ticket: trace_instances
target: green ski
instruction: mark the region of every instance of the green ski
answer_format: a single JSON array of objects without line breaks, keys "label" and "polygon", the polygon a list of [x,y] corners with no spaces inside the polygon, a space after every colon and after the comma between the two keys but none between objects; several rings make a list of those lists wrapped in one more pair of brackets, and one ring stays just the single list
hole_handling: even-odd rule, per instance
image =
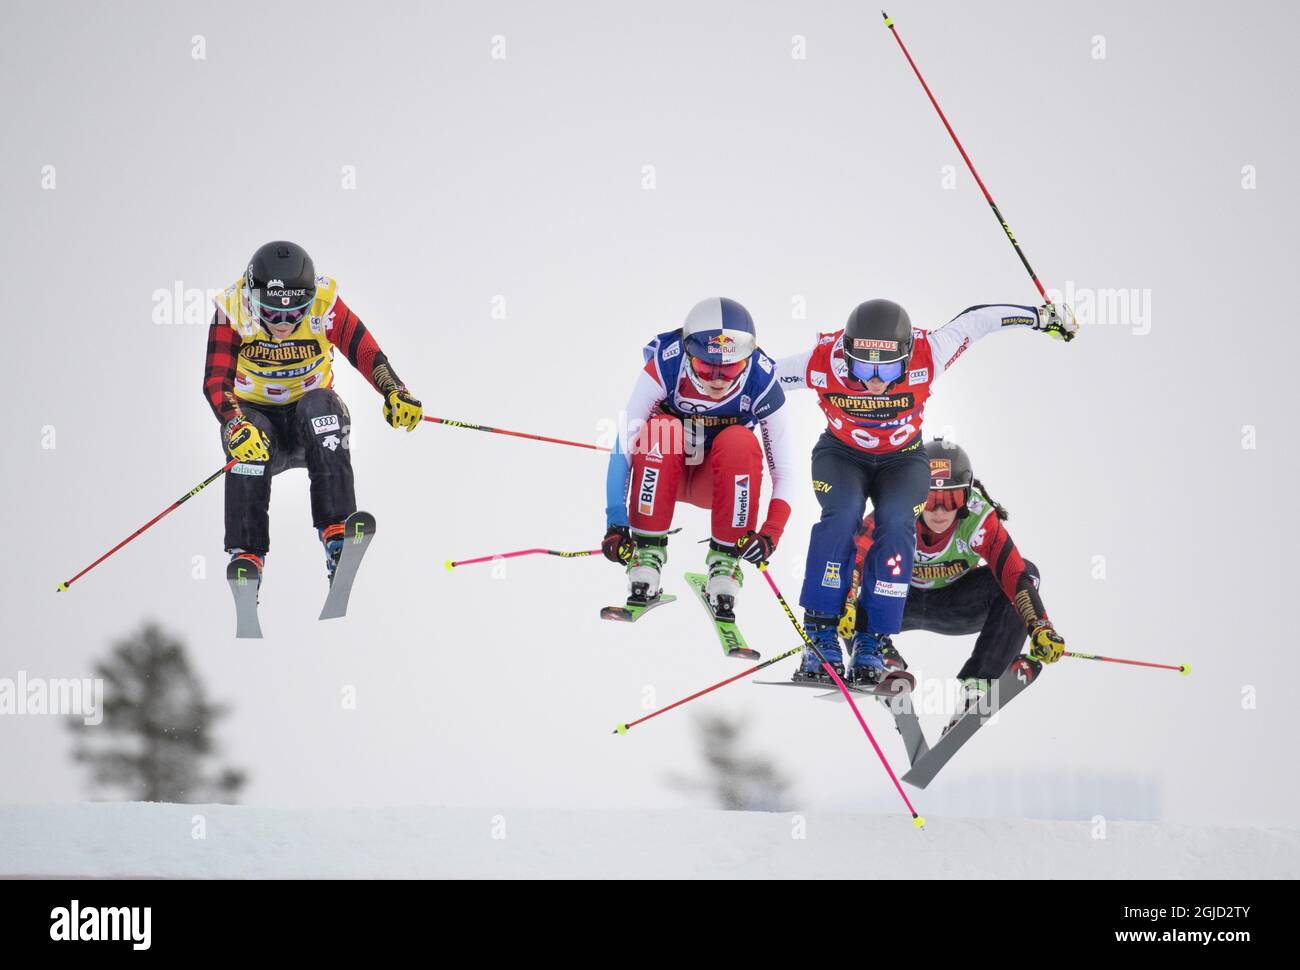
[{"label": "green ski", "polygon": [[676,595],[660,593],[657,597],[646,602],[638,602],[629,600],[625,605],[603,607],[600,612],[600,617],[604,619],[625,622],[634,622],[651,609],[675,601]]},{"label": "green ski", "polygon": [[748,647],[734,620],[721,618],[715,615],[705,593],[706,576],[702,574],[686,573],[685,578],[708,613],[714,625],[724,652],[728,657],[757,660],[761,658],[760,652]]}]

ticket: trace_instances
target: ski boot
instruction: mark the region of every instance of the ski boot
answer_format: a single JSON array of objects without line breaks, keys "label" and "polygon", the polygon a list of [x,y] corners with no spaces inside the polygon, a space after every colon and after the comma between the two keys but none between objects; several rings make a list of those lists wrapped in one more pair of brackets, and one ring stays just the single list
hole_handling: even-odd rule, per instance
[{"label": "ski boot", "polygon": [[991,681],[987,679],[967,677],[959,679],[961,691],[956,709],[953,716],[941,732],[941,737],[954,727],[960,719],[968,713],[978,709],[986,711],[985,700],[991,688]]},{"label": "ski boot", "polygon": [[228,578],[236,578],[239,574],[239,570],[243,567],[243,575],[254,584],[259,584],[264,567],[264,557],[251,552],[237,549],[231,551],[231,557],[228,564]]},{"label": "ski boot", "polygon": [[850,670],[850,676],[853,681],[866,685],[875,685],[881,683],[891,671],[887,665],[883,652],[886,645],[892,650],[892,646],[887,637],[860,632],[854,636],[852,644],[853,653]]},{"label": "ski boot", "polygon": [[[826,660],[842,679],[844,675],[843,658],[837,632],[838,619],[833,616],[820,616],[806,613],[803,625],[804,631]],[[795,683],[809,682],[824,683],[833,686],[834,682],[826,672],[816,654],[805,645],[800,666],[791,677]]]},{"label": "ski boot", "polygon": [[1013,672],[1018,680],[1022,681],[1026,685],[1032,682],[1042,670],[1042,663],[1036,659],[1022,654],[1009,666],[1008,671]]},{"label": "ski boot", "polygon": [[661,592],[661,571],[667,559],[667,536],[650,536],[633,533],[635,548],[633,554],[626,567],[629,588],[627,603],[642,605],[656,600]]},{"label": "ski boot", "polygon": [[236,638],[262,638],[262,633],[257,613],[260,596],[260,584],[264,567],[264,557],[241,549],[232,549],[226,572],[226,577],[234,597],[237,624]]},{"label": "ski boot", "polygon": [[886,635],[880,638],[880,656],[884,664],[886,673],[899,673],[904,672],[908,669],[908,665],[901,654],[893,644],[890,636]]},{"label": "ski boot", "polygon": [[717,619],[734,621],[735,617],[734,611],[736,598],[743,584],[743,576],[739,557],[735,553],[734,548],[716,545],[711,542],[711,549],[706,556],[706,564],[708,568],[708,578],[704,588],[711,610]]},{"label": "ski boot", "polygon": [[345,528],[345,523],[336,523],[317,530],[325,551],[326,557],[327,578],[332,586],[336,569],[344,546]]}]

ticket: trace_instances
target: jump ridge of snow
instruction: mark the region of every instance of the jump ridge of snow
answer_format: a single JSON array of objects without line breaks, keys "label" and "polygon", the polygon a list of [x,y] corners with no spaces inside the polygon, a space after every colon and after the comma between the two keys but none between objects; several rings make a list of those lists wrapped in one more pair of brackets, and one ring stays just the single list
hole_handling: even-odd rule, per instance
[{"label": "jump ridge of snow", "polygon": [[919,832],[906,816],[699,811],[626,811],[441,807],[313,809],[134,803],[94,803],[56,806],[0,806],[0,876],[157,878],[420,877],[499,878],[876,878],[886,871],[907,878],[1300,878],[1300,829],[1178,826],[1146,822],[1108,821],[1101,839],[1093,822],[934,818]]}]

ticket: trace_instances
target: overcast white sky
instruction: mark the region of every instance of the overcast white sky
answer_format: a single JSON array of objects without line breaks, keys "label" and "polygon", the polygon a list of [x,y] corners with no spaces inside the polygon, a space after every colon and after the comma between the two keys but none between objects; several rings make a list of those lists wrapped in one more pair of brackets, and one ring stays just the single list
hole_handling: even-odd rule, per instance
[{"label": "overcast white sky", "polygon": [[[680,806],[663,775],[696,769],[689,708],[614,739],[611,726],[639,715],[647,687],[662,704],[742,669],[722,656],[698,606],[685,599],[629,628],[596,618],[624,589],[620,572],[602,560],[521,559],[500,579],[484,566],[447,575],[442,560],[535,546],[592,549],[603,535],[603,455],[429,425],[408,436],[383,424],[379,397],[340,359],[337,386],[351,407],[358,497],[379,527],[346,621],[316,622],[325,583],[302,471],[276,479],[261,641],[238,641],[222,568],[221,489],[216,485],[59,597],[54,587],[220,465],[216,423],[200,393],[206,324],[156,326],[154,291],[228,286],[258,244],[281,236],[303,243],[361,316],[431,415],[586,440],[623,405],[647,338],[676,324],[700,297],[727,294],[750,308],[769,353],[794,353],[868,297],[895,298],[928,327],[977,302],[1036,302],[1036,294],[874,8],[849,2],[648,3],[3,4],[0,287],[8,319],[0,437],[5,457],[1,676],[84,676],[114,640],[151,616],[184,638],[213,695],[236,710],[220,734],[230,760],[251,770],[248,803]],[[1045,284],[1062,291],[1136,290],[1139,312],[1119,321],[1094,312],[1070,346],[1022,332],[988,338],[937,385],[926,428],[963,443],[992,492],[1013,511],[1007,527],[1044,576],[1043,597],[1071,649],[1193,665],[1192,676],[1065,660],[914,801],[923,811],[1152,812],[1174,821],[1295,823],[1294,708],[1283,690],[1294,672],[1286,502],[1297,479],[1291,387],[1297,340],[1286,288],[1296,269],[1295,6],[1152,3],[890,3],[888,10]],[[795,776],[801,808],[895,811],[896,798],[848,711],[794,692],[740,683],[695,706],[749,714],[752,744]],[[48,717],[0,717],[0,801],[69,803],[84,796],[63,729]],[[749,643],[769,655],[797,642],[766,587],[752,574],[739,608]],[[775,559],[774,574],[793,603],[817,502],[806,489]],[[898,645],[924,676],[951,678],[972,643],[912,633]],[[669,588],[702,562],[707,515],[691,508],[671,549]],[[811,395],[790,401],[807,452],[824,424]],[[882,710],[866,713],[898,764],[904,755]]]}]

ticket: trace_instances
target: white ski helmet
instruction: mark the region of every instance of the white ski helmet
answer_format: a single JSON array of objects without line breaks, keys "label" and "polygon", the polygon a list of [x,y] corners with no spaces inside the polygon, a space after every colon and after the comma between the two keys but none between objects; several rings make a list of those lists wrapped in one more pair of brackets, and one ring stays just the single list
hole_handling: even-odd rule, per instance
[{"label": "white ski helmet", "polygon": [[737,302],[726,298],[714,297],[699,301],[688,314],[681,331],[688,366],[687,372],[694,386],[703,393],[707,391],[705,381],[729,380],[732,388],[743,378],[756,345],[756,330],[750,313]]}]

